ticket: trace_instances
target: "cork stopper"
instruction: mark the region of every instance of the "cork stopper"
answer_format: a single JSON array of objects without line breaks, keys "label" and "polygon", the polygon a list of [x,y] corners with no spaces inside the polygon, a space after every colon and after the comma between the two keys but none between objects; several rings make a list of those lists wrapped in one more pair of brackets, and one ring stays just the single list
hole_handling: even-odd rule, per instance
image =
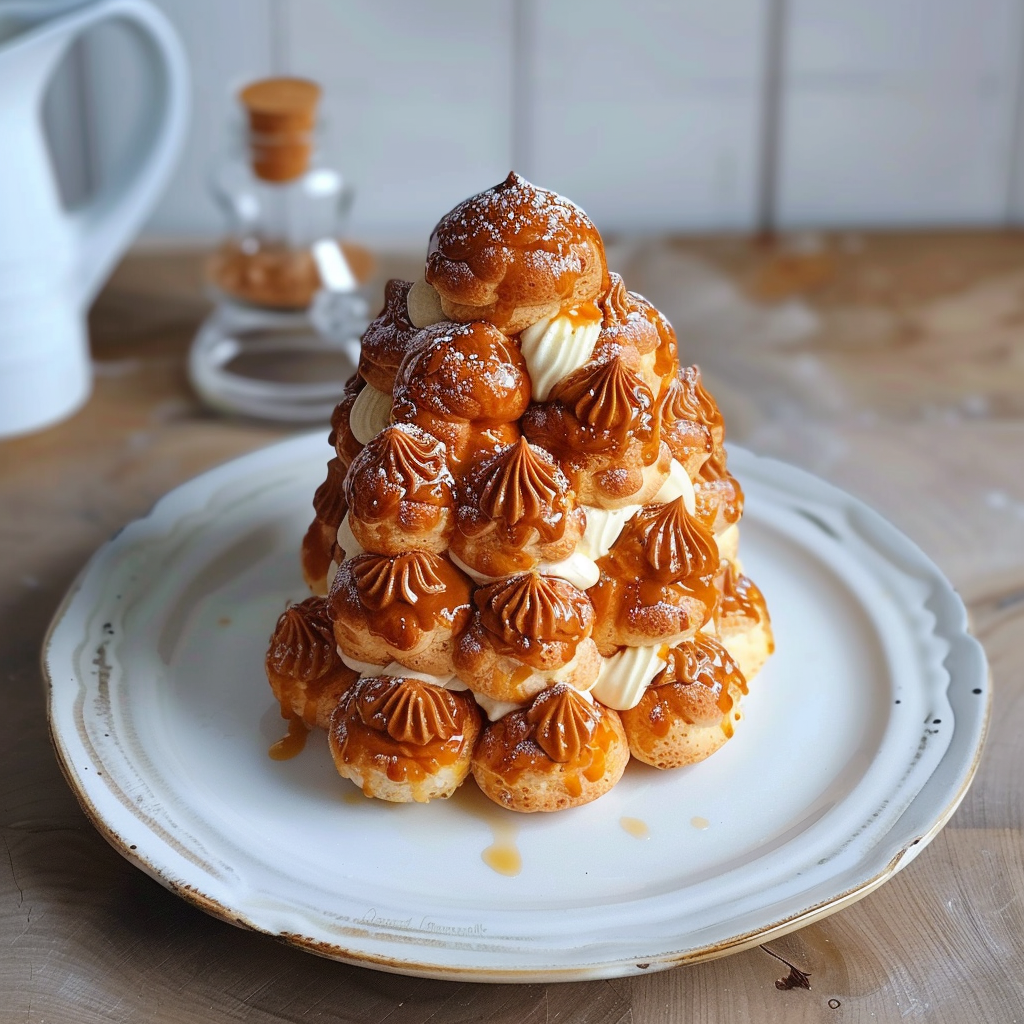
[{"label": "cork stopper", "polygon": [[250,152],[254,173],[262,180],[284,182],[300,177],[307,170],[312,152],[316,110],[321,93],[320,87],[312,81],[296,78],[270,78],[251,83],[242,90],[239,97],[248,114],[250,133]]}]

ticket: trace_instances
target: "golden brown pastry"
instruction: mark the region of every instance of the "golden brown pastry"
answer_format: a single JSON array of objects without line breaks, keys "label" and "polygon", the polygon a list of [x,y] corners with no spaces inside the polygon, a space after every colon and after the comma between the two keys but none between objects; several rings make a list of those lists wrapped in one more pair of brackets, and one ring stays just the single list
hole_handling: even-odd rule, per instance
[{"label": "golden brown pastry", "polygon": [[526,709],[511,712],[484,728],[473,757],[472,771],[479,788],[498,805],[521,812],[554,811],[588,803],[610,790],[620,778],[630,757],[627,740],[617,713],[592,701],[564,682],[539,694]]},{"label": "golden brown pastry", "polygon": [[590,638],[595,614],[586,594],[565,580],[530,572],[514,575],[477,589],[472,597],[477,608],[469,627],[457,640],[454,653],[454,665],[457,675],[475,691],[499,702],[522,703],[559,681],[586,691],[596,679],[601,660],[596,646]]},{"label": "golden brown pastry", "polygon": [[402,363],[396,379],[392,412],[394,421],[417,424],[445,443],[450,463],[456,467],[488,450],[493,451],[518,439],[520,432],[517,423],[530,401],[530,383],[523,358],[515,344],[489,323],[479,322],[460,324],[445,322],[421,330]]},{"label": "golden brown pastry", "polygon": [[656,413],[660,427],[661,439],[668,444],[673,456],[686,470],[691,479],[695,478],[700,468],[711,455],[716,443],[721,444],[722,418],[715,402],[702,386],[699,369],[695,366],[681,369],[666,379],[658,397]]},{"label": "golden brown pastry", "polygon": [[621,351],[604,363],[592,361],[559,382],[552,391],[549,401],[532,405],[522,420],[522,430],[529,440],[556,455],[582,503],[607,508],[646,503],[655,496],[668,477],[672,452],[660,442],[652,392]]},{"label": "golden brown pastry", "polygon": [[392,278],[385,286],[385,302],[381,313],[369,325],[362,338],[359,374],[369,384],[381,392],[392,393],[398,368],[418,330],[409,319],[407,303],[411,282]]},{"label": "golden brown pastry", "polygon": [[719,595],[715,618],[719,639],[743,673],[748,682],[754,678],[774,650],[774,640],[767,607],[761,591],[747,576],[740,574],[732,562],[724,561],[715,582]]},{"label": "golden brown pastry", "polygon": [[678,368],[677,345],[674,331],[666,318],[641,295],[628,291],[619,275],[613,272],[610,275],[610,287],[598,304],[602,316],[600,333],[592,357],[595,362],[606,362],[620,354],[625,358],[631,369],[641,377],[654,395],[659,395],[664,379],[674,374]]},{"label": "golden brown pastry", "polygon": [[413,551],[395,556],[364,554],[343,562],[335,576],[328,599],[328,611],[333,622],[335,638],[341,652],[354,661],[380,665],[395,661],[415,671],[446,677],[454,674],[452,661],[453,637],[467,625],[471,615],[470,582],[446,557],[425,551]]},{"label": "golden brown pastry", "polygon": [[698,762],[716,751],[732,736],[734,723],[740,720],[739,700],[747,691],[746,679],[723,645],[711,637],[699,632],[691,639],[683,641],[669,652],[667,665],[654,679],[636,706],[620,713],[631,754],[638,759],[659,768],[668,769]]},{"label": "golden brown pastry", "polygon": [[342,466],[346,470],[363,446],[353,435],[350,426],[350,417],[353,406],[359,394],[366,386],[366,382],[357,372],[346,382],[342,399],[334,409],[331,420],[331,429],[328,440],[335,449]]},{"label": "golden brown pastry", "polygon": [[431,237],[426,266],[426,280],[438,292],[445,315],[456,321],[486,320],[512,335],[557,312],[594,300],[608,287],[603,242],[589,218],[568,199],[533,185],[513,172],[500,184],[459,204],[438,223]]},{"label": "golden brown pastry", "polygon": [[718,535],[724,534],[729,528],[738,524],[743,511],[744,495],[738,481],[728,472],[726,450],[719,444],[700,468],[693,482],[696,499],[696,516]]},{"label": "golden brown pastry", "polygon": [[708,528],[686,511],[683,497],[670,502],[645,507],[628,522],[607,556],[600,560],[601,578],[588,592],[597,614],[594,638],[602,654],[611,656],[622,646],[645,647],[663,643],[673,644],[694,634],[712,614],[717,596],[713,582],[720,566],[716,541]]},{"label": "golden brown pastry", "polygon": [[481,725],[480,712],[467,691],[454,692],[415,678],[377,676],[363,678],[346,694],[334,713],[329,732],[330,749],[339,774],[360,786],[365,795],[393,802],[422,802],[450,796],[466,778]]},{"label": "golden brown pastry", "polygon": [[479,460],[467,470],[460,487],[460,501],[456,511],[457,528],[451,539],[451,551],[464,564],[483,576],[498,577],[533,568],[542,562],[556,562],[571,555],[586,526],[586,516],[578,504],[568,479],[548,452],[520,438],[517,442]]},{"label": "golden brown pastry", "polygon": [[328,462],[326,478],[314,494],[313,504],[315,516],[304,537],[301,548],[301,561],[304,579],[313,593],[323,596],[327,593],[332,562],[340,562],[337,538],[338,528],[347,510],[344,489],[345,469],[339,458],[335,457]]},{"label": "golden brown pastry", "polygon": [[278,618],[265,658],[265,668],[272,691],[280,704],[283,717],[300,719],[308,728],[327,728],[334,710],[342,696],[357,679],[358,674],[345,666],[337,652],[333,634],[333,628],[322,597],[311,597],[300,603],[291,606]]},{"label": "golden brown pastry", "polygon": [[447,466],[445,445],[416,425],[402,423],[389,425],[367,444],[355,458],[349,470],[344,489],[349,508],[348,527],[360,547],[366,551],[394,555],[414,549],[444,553],[453,527],[454,480]]}]

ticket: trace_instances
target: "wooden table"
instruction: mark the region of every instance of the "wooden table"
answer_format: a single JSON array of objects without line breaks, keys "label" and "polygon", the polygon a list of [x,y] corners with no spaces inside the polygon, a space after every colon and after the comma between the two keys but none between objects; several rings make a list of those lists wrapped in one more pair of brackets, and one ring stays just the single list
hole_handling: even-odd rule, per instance
[{"label": "wooden table", "polygon": [[[191,396],[182,357],[204,311],[198,254],[135,255],[124,263],[96,305],[92,325],[97,377],[94,398],[74,419],[37,435],[0,443],[0,686],[0,819],[4,843],[0,867],[0,1022],[270,1020],[598,1022],[753,1021],[1024,1021],[1024,631],[1024,441],[1024,236],[1014,233],[792,239],[785,245],[732,240],[613,244],[609,251],[631,287],[646,293],[676,322],[688,360],[700,362],[725,411],[733,439],[808,467],[868,500],[923,546],[960,588],[991,659],[996,691],[991,731],[979,774],[955,818],[907,869],[862,902],[792,935],[721,960],[627,980],[560,985],[490,986],[402,978],[322,960],[209,918],[129,865],[90,826],[60,774],[48,738],[38,654],[45,629],[64,591],[94,548],[172,487],[201,470],[277,439],[284,430],[209,413]],[[775,982],[790,972],[783,959],[809,975],[811,988],[782,990]],[[414,274],[417,258],[384,259],[384,272]]]}]

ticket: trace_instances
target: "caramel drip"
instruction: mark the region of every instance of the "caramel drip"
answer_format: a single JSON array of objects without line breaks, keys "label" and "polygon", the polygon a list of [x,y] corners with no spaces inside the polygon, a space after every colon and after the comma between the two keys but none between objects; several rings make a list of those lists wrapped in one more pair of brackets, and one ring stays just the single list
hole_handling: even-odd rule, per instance
[{"label": "caramel drip", "polygon": [[391,557],[380,555],[363,556],[354,561],[353,571],[359,596],[365,607],[374,611],[381,611],[398,602],[414,606],[421,598],[444,594],[446,587],[437,564],[440,560],[437,556],[421,551],[414,551]]},{"label": "caramel drip", "polygon": [[461,732],[458,703],[446,689],[415,679],[394,677],[390,683],[382,686],[362,686],[358,696],[358,711],[360,718],[365,725],[379,732],[385,732],[397,742],[422,746],[434,740],[446,741]]},{"label": "caramel drip", "polygon": [[349,504],[360,518],[367,521],[379,520],[394,514],[400,502],[406,500],[441,507],[451,507],[454,502],[451,474],[447,467],[444,444],[423,430],[411,424],[392,424],[379,433],[359,454],[353,462],[346,487]]},{"label": "caramel drip", "polygon": [[648,387],[638,375],[631,370],[620,355],[603,364],[592,364],[571,375],[553,389],[551,397],[572,410],[578,421],[596,430],[610,434],[623,444],[630,432],[653,405],[653,397]]},{"label": "caramel drip", "polygon": [[288,760],[294,758],[304,749],[307,737],[310,730],[300,717],[292,715],[287,715],[288,730],[286,734],[272,744],[268,750],[268,756],[272,759],[278,761]]},{"label": "caramel drip", "polygon": [[563,683],[544,692],[536,698],[526,713],[527,720],[532,727],[532,738],[553,762],[564,763],[577,760],[588,745],[595,732],[600,719],[600,712],[573,688]]},{"label": "caramel drip", "polygon": [[571,644],[573,648],[590,634],[593,620],[592,608],[585,594],[565,581],[532,573],[523,573],[478,589],[474,596],[481,615],[481,622],[488,631],[514,645],[522,638],[543,643],[558,642]]},{"label": "caramel drip", "polygon": [[693,638],[682,642],[670,650],[667,665],[650,684],[652,688],[676,685],[688,686],[699,685],[711,691],[721,715],[729,714],[733,706],[731,691],[734,685],[743,693],[747,692],[746,680],[741,671],[724,646],[713,638],[699,632]]},{"label": "caramel drip", "polygon": [[759,590],[748,577],[737,573],[732,563],[724,560],[717,582],[720,592],[720,611],[723,616],[740,617],[747,621],[756,622],[760,620],[764,612],[764,600]]},{"label": "caramel drip", "polygon": [[306,682],[321,678],[336,667],[338,661],[332,625],[326,610],[326,600],[322,597],[310,597],[299,604],[290,606],[278,619],[267,655],[267,666],[279,674]]},{"label": "caramel drip", "polygon": [[320,485],[314,494],[313,503],[316,518],[336,529],[347,510],[344,487],[346,468],[340,459],[336,457],[328,462],[326,479]]},{"label": "caramel drip", "polygon": [[549,515],[557,499],[565,495],[568,483],[554,461],[544,450],[529,444],[525,438],[521,438],[517,443],[505,449],[489,462],[480,482],[479,509],[491,519],[504,519],[507,524],[513,526],[523,521],[539,527],[545,517]]},{"label": "caramel drip", "polygon": [[561,195],[536,187],[513,171],[503,182],[459,204],[438,223],[431,236],[425,272],[427,283],[436,284],[442,277],[480,281],[492,286],[497,300],[487,318],[499,327],[507,323],[522,297],[529,294],[531,273],[541,264],[554,276],[557,293],[566,301],[571,299],[576,281],[590,270],[592,258],[603,260],[603,244],[595,226],[581,209]]}]

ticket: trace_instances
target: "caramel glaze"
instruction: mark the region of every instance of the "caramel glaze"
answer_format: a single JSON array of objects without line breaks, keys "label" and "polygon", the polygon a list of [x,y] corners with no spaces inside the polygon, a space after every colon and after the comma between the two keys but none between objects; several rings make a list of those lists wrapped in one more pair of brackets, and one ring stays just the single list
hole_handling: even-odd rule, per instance
[{"label": "caramel glaze", "polygon": [[697,517],[710,528],[720,531],[739,521],[743,512],[744,495],[739,483],[728,471],[726,466],[727,456],[724,448],[716,445],[715,450],[701,466],[694,484]]},{"label": "caramel glaze", "polygon": [[395,421],[417,424],[445,442],[450,463],[457,466],[482,450],[491,450],[515,442],[520,435],[517,423],[529,404],[531,385],[525,362],[517,347],[490,323],[480,322],[461,324],[445,322],[420,330],[402,363],[396,378],[392,416]]},{"label": "caramel glaze", "polygon": [[[738,572],[730,561],[724,559],[721,570],[715,580],[719,596],[717,611],[718,617],[733,624],[746,623],[750,625],[770,621],[767,605],[762,593],[750,578]],[[774,650],[774,639],[769,635],[769,654]]]},{"label": "caramel glaze", "polygon": [[344,486],[346,468],[340,458],[336,457],[328,461],[326,478],[316,490],[313,500],[313,506],[316,518],[336,531],[347,510],[347,505]]},{"label": "caramel glaze", "polygon": [[661,439],[670,447],[673,457],[683,465],[691,479],[696,475],[700,467],[712,453],[714,444],[710,427],[695,416],[684,381],[678,373],[666,377],[656,402],[656,415],[659,423]]},{"label": "caramel glaze", "polygon": [[392,424],[384,429],[363,448],[353,461],[348,474],[344,490],[353,517],[363,522],[395,521],[407,534],[425,533],[436,528],[454,504],[454,481],[448,468],[444,444],[422,429],[410,424]]},{"label": "caramel glaze", "polygon": [[594,610],[586,595],[567,581],[534,573],[523,573],[477,589],[472,597],[477,608],[476,617],[495,651],[543,671],[562,666],[574,658],[579,643],[591,635],[594,622]]},{"label": "caramel glaze", "polygon": [[394,677],[365,677],[345,695],[331,721],[330,742],[334,760],[384,773],[391,782],[418,782],[464,759],[479,730],[480,712],[467,692],[454,692],[417,680]]},{"label": "caramel glaze", "polygon": [[[425,271],[426,280],[438,290],[447,313],[461,320],[483,318],[513,334],[546,315],[536,307],[551,302],[553,311],[570,308],[597,297],[608,285],[603,243],[599,232],[583,211],[561,195],[535,187],[513,171],[502,183],[459,204],[438,223],[431,236]],[[523,317],[523,306],[530,311]]]},{"label": "caramel glaze", "polygon": [[459,504],[456,510],[457,530],[452,539],[452,548],[458,556],[484,574],[498,577],[531,568],[541,556],[553,562],[569,555],[586,526],[585,512],[578,505],[568,479],[548,452],[521,439],[514,444],[476,462],[467,470],[459,488]]},{"label": "caramel glaze", "polygon": [[684,641],[670,651],[668,664],[654,679],[638,705],[631,713],[646,719],[653,734],[659,737],[667,735],[673,722],[680,719],[692,725],[705,726],[720,723],[727,735],[731,735],[731,716],[735,692],[746,694],[747,684],[739,668],[722,645],[712,637],[699,633],[691,639]]},{"label": "caramel glaze", "polygon": [[661,452],[658,423],[653,411],[653,395],[644,381],[630,366],[626,356],[620,353],[605,363],[590,362],[555,385],[548,402],[531,405],[520,423],[527,439],[555,454],[578,494],[585,474],[595,476],[608,472],[612,478],[602,482],[602,490],[623,490],[627,496],[626,477],[638,476],[641,468],[658,462]]},{"label": "caramel glaze", "polygon": [[594,635],[602,654],[611,655],[623,644],[650,644],[698,629],[709,617],[716,604],[715,578],[719,568],[718,547],[708,527],[687,513],[682,497],[666,504],[646,506],[628,522],[608,554],[597,562],[601,573],[598,583],[587,592],[594,606],[597,624]]},{"label": "caramel glaze", "polygon": [[324,704],[337,699],[356,681],[358,674],[344,665],[337,652],[333,629],[323,597],[312,597],[289,607],[279,618],[271,638],[265,660],[265,667],[269,682],[286,718],[299,717],[309,728],[324,724]]},{"label": "caramel glaze", "polygon": [[370,385],[389,395],[393,389],[397,371],[418,330],[408,318],[407,298],[412,282],[392,278],[385,286],[385,300],[383,310],[368,326],[362,338],[359,373]]},{"label": "caramel glaze", "polygon": [[366,382],[357,372],[346,382],[342,399],[334,409],[331,419],[331,430],[327,441],[334,447],[341,466],[346,471],[354,458],[363,447],[352,434],[349,425],[350,414],[356,398],[361,390],[366,386]]},{"label": "caramel glaze", "polygon": [[589,702],[570,686],[560,684],[541,693],[528,708],[514,711],[486,727],[477,744],[474,757],[479,764],[498,775],[507,785],[514,785],[525,773],[556,774],[569,795],[574,798],[582,795],[582,779],[594,783],[605,775],[608,750],[618,741],[618,735],[607,719],[615,713]]},{"label": "caramel glaze", "polygon": [[471,616],[470,582],[447,558],[426,551],[413,551],[395,556],[365,554],[342,563],[335,577],[328,600],[328,611],[334,623],[335,639],[344,647],[346,631],[368,632],[400,651],[413,650],[426,636],[437,628],[449,633],[463,629]]},{"label": "caramel glaze", "polygon": [[678,416],[703,424],[708,428],[716,445],[720,446],[724,438],[724,420],[715,400],[703,386],[700,370],[696,365],[681,368],[677,374],[681,387],[681,392],[678,399]]},{"label": "caramel glaze", "polygon": [[318,518],[314,518],[304,535],[301,545],[301,563],[304,580],[315,593],[323,593],[326,589],[326,581],[337,544],[337,528],[331,526]]},{"label": "caramel glaze", "polygon": [[268,755],[271,759],[279,761],[288,760],[298,755],[304,749],[309,730],[303,720],[297,716],[289,714],[283,716],[287,719],[288,731],[284,736],[271,745],[268,751]]}]

